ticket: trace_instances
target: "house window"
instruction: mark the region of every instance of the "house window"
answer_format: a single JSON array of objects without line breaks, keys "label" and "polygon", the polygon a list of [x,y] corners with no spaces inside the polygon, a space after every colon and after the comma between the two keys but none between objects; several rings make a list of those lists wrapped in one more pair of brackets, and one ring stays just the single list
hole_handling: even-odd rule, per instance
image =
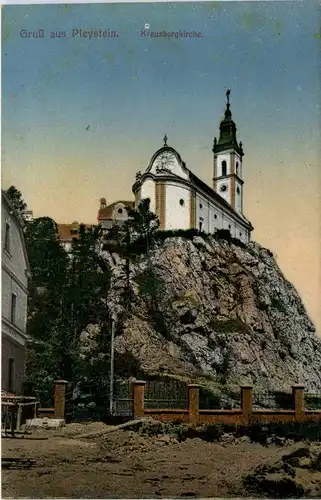
[{"label": "house window", "polygon": [[222,167],[222,176],[226,176],[227,174],[227,164],[225,160],[223,160],[221,165]]},{"label": "house window", "polygon": [[242,237],[242,232],[239,233],[240,237]]},{"label": "house window", "polygon": [[217,219],[217,215],[215,214],[214,213],[214,218]]},{"label": "house window", "polygon": [[14,360],[13,358],[9,358],[8,363],[8,391],[10,392],[14,392]]},{"label": "house window", "polygon": [[10,253],[10,224],[8,223],[6,223],[5,230],[5,236],[4,247],[7,252]]},{"label": "house window", "polygon": [[11,323],[13,323],[14,324],[16,320],[16,305],[17,297],[15,293],[12,293],[11,298]]},{"label": "house window", "polygon": [[184,200],[182,199],[181,198],[179,202],[181,206],[184,206]]},{"label": "house window", "polygon": [[231,225],[228,225],[228,228],[231,229]]}]

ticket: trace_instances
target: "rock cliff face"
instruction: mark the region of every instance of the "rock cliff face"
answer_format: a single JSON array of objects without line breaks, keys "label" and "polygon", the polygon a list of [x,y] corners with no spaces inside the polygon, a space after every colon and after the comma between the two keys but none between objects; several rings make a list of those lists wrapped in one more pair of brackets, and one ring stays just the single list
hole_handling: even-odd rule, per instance
[{"label": "rock cliff face", "polygon": [[[196,236],[191,240],[183,238],[168,238],[155,249],[149,260],[143,259],[131,269],[131,286],[134,294],[133,311],[130,317],[126,319],[123,331],[116,339],[116,351],[119,356],[127,356],[146,374],[168,374],[196,378],[206,376],[222,384],[233,384],[248,383],[271,389],[289,389],[292,384],[303,383],[311,390],[321,390],[321,342],[296,290],[283,275],[270,251],[253,242],[244,247],[207,237]],[[104,255],[113,265],[112,290],[108,299],[112,310],[119,310],[119,293],[125,282],[124,265],[117,256]],[[154,278],[146,281],[146,270],[153,268]]]}]

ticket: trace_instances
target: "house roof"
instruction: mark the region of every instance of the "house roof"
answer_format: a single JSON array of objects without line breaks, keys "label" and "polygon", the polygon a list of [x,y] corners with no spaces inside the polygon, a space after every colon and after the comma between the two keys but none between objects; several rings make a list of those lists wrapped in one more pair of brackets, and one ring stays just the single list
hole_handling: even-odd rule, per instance
[{"label": "house roof", "polygon": [[113,210],[116,205],[121,204],[125,205],[125,207],[129,208],[134,209],[135,203],[134,201],[122,200],[120,200],[112,203],[104,208],[99,209],[98,213],[97,218],[98,221],[103,220],[112,220],[113,218]]},{"label": "house roof", "polygon": [[[79,228],[82,223],[74,222],[71,224],[57,224],[58,228],[58,235],[59,239],[63,242],[72,242],[73,238],[78,238],[78,234],[77,233],[79,229]],[[94,225],[90,224],[82,224],[87,228],[91,227]]]}]

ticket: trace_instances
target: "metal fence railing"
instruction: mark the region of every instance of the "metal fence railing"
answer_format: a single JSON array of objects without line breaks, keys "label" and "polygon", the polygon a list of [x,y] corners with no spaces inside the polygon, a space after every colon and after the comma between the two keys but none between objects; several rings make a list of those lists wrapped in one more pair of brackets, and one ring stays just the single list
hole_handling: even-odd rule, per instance
[{"label": "metal fence railing", "polygon": [[214,392],[208,389],[209,388],[200,387],[199,396],[199,409],[241,409],[241,395],[240,391],[238,392],[224,393]]},{"label": "metal fence railing", "polygon": [[128,380],[121,380],[115,382],[114,387],[113,410],[113,414],[116,416],[122,416],[127,417],[133,416],[133,401],[132,386],[132,382]]},{"label": "metal fence railing", "polygon": [[188,388],[187,383],[175,380],[162,381],[156,380],[154,381],[147,381],[145,388],[145,409],[188,409]]},{"label": "metal fence railing", "polygon": [[259,392],[253,392],[253,410],[270,409],[281,409],[294,410],[294,398],[292,393],[288,393],[280,391],[263,391]]},{"label": "metal fence railing", "polygon": [[305,393],[304,397],[305,407],[306,410],[321,410],[321,393]]}]

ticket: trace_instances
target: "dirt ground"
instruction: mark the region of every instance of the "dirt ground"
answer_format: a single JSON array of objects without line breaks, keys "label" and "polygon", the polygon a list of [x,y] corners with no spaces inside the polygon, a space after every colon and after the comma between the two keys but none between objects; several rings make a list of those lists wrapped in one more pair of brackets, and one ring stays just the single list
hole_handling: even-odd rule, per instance
[{"label": "dirt ground", "polygon": [[283,447],[271,446],[267,447],[256,443],[246,442],[236,444],[212,443],[196,438],[180,442],[167,436],[157,437],[147,437],[133,431],[120,430],[94,438],[77,438],[81,433],[94,431],[107,428],[103,423],[92,423],[87,425],[71,424],[60,430],[36,430],[27,438],[2,438],[2,458],[29,458],[35,460],[35,464],[28,470],[2,470],[2,496],[14,498],[24,497],[35,498],[132,498],[183,497],[232,497],[241,496],[242,478],[253,471],[259,464],[271,464],[280,459],[282,455],[298,448],[299,444]]}]

